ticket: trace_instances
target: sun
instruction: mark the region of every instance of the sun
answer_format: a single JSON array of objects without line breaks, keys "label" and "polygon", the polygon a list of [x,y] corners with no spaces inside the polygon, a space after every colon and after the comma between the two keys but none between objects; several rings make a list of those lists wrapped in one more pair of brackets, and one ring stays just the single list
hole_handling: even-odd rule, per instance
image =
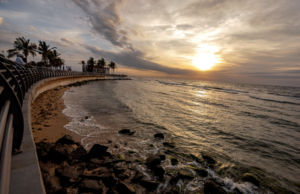
[{"label": "sun", "polygon": [[198,53],[200,54],[196,56],[193,60],[193,65],[194,65],[198,68],[203,71],[208,70],[212,67],[217,63],[217,60],[215,55],[211,53],[201,52],[203,53]]}]

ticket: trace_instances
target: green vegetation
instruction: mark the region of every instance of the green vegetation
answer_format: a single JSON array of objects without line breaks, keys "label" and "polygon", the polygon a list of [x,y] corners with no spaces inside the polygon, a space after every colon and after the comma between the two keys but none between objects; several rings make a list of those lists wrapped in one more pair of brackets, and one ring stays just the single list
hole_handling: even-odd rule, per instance
[{"label": "green vegetation", "polygon": [[121,161],[125,161],[126,160],[124,156],[122,155],[117,155],[118,160]]}]

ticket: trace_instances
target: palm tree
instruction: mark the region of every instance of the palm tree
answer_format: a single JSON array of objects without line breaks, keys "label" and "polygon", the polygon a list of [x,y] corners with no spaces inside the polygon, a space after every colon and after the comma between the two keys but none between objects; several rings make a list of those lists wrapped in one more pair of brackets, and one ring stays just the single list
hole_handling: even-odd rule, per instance
[{"label": "palm tree", "polygon": [[30,39],[26,39],[23,37],[18,37],[14,42],[14,48],[7,51],[8,52],[8,56],[6,57],[10,58],[16,56],[20,52],[22,52],[25,57],[26,61],[26,66],[27,64],[27,57],[30,53],[33,57],[37,55],[36,54],[35,50],[37,47],[38,46],[34,43],[30,43]]},{"label": "palm tree", "polygon": [[27,64],[30,64],[32,66],[37,66],[37,63],[35,61],[31,61]]},{"label": "palm tree", "polygon": [[51,50],[56,49],[56,47],[53,47],[49,49],[50,45],[47,45],[45,41],[40,41],[39,39],[39,45],[37,51],[38,49],[39,54],[43,55],[42,56],[42,60],[44,61],[44,65],[46,68],[46,60],[47,60],[49,55],[50,55]]},{"label": "palm tree", "polygon": [[56,65],[60,67],[60,71],[61,70],[61,66],[64,65],[65,60],[60,58],[61,57],[57,57],[56,60]]},{"label": "palm tree", "polygon": [[[106,62],[104,58],[100,58],[102,59],[98,60],[97,65],[103,70],[105,68],[106,64]],[[104,72],[105,72],[105,71],[104,70]]]},{"label": "palm tree", "polygon": [[114,73],[114,71],[117,67],[116,63],[112,61],[111,61],[108,66],[113,70],[113,75]]},{"label": "palm tree", "polygon": [[59,64],[60,58],[58,57],[62,54],[60,54],[55,50],[53,50],[49,52],[48,58],[51,65],[55,67],[55,70]]},{"label": "palm tree", "polygon": [[6,58],[5,53],[6,52],[2,51],[2,55],[0,52],[0,56],[4,58]]}]

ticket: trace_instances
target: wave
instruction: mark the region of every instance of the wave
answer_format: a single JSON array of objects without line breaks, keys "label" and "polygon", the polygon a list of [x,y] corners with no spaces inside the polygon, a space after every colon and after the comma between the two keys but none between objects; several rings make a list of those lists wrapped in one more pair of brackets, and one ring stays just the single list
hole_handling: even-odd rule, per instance
[{"label": "wave", "polygon": [[299,106],[300,104],[298,103],[287,101],[283,101],[270,99],[262,98],[253,96],[249,96],[254,99],[266,101],[280,103],[288,104],[297,105]]}]

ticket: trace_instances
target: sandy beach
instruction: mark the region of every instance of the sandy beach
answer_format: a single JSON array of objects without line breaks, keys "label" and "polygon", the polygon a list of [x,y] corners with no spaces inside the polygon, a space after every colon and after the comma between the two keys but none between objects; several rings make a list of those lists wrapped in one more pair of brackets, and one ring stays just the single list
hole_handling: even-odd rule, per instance
[{"label": "sandy beach", "polygon": [[31,115],[32,125],[32,129],[35,143],[42,141],[48,142],[50,143],[54,143],[60,138],[64,135],[72,135],[73,139],[79,142],[82,137],[64,128],[64,126],[70,122],[71,118],[62,113],[62,110],[65,109],[64,101],[62,97],[66,91],[70,89],[69,85],[62,87],[57,87],[47,91],[41,94],[37,97],[32,105]]}]

